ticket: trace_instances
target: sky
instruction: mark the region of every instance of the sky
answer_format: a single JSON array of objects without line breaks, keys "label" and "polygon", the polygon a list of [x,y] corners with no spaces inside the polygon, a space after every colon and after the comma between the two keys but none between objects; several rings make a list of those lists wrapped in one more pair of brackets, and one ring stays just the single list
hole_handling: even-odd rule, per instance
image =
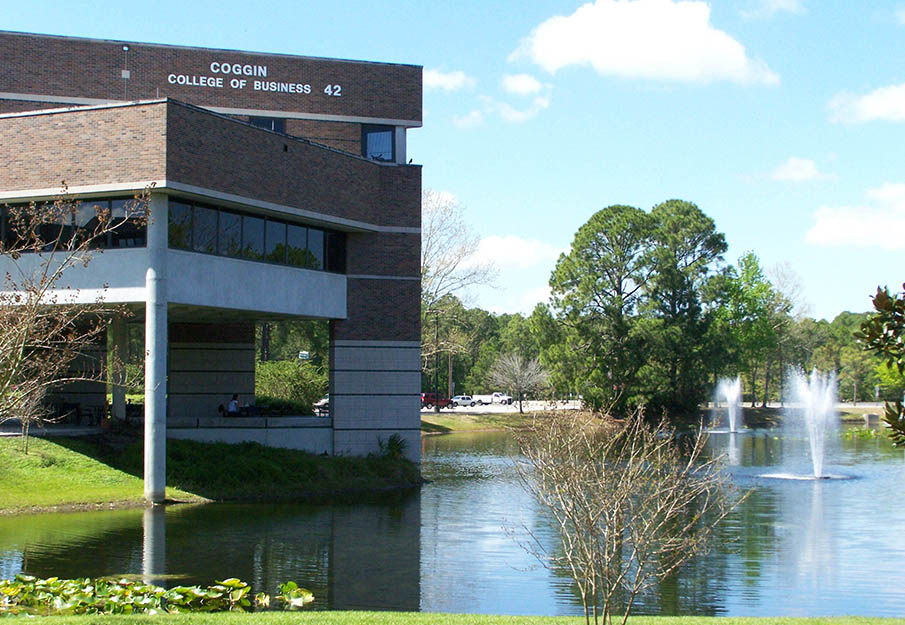
[{"label": "sky", "polygon": [[408,156],[423,166],[423,187],[454,196],[479,243],[478,254],[498,266],[497,282],[468,292],[466,303],[498,313],[529,312],[549,295],[548,279],[560,253],[567,252],[575,233],[598,209],[617,203],[646,209],[673,197],[693,202],[712,218],[729,245],[723,264],[735,264],[743,254],[754,251],[767,271],[797,276],[808,315],[830,320],[842,311],[868,311],[877,285],[901,291],[905,250],[905,0],[737,0],[731,1],[599,0],[595,2],[482,0],[365,2],[274,0],[259,5],[228,1],[161,2],[0,0],[0,29],[27,32],[414,64],[424,66],[424,126],[408,132]]}]

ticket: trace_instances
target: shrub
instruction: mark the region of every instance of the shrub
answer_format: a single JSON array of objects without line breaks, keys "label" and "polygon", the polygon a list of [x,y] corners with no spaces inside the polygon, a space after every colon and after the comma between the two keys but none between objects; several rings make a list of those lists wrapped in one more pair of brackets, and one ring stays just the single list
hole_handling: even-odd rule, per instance
[{"label": "shrub", "polygon": [[273,406],[276,400],[295,402],[298,408],[305,408],[304,413],[310,413],[315,402],[326,393],[328,385],[327,375],[309,362],[296,360],[257,362],[255,377],[256,396],[261,396],[261,403]]}]

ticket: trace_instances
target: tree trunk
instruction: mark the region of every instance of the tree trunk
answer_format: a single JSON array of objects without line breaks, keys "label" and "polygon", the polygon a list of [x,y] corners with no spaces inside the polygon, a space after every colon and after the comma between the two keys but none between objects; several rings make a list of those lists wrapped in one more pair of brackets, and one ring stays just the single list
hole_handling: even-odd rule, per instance
[{"label": "tree trunk", "polygon": [[756,383],[758,368],[758,364],[756,359],[754,362],[752,376],[751,376],[752,394],[751,406],[752,408],[756,407]]},{"label": "tree trunk", "polygon": [[454,394],[453,391],[453,381],[452,358],[452,351],[448,351],[448,390],[447,397],[452,398]]},{"label": "tree trunk", "polygon": [[261,339],[260,362],[266,362],[269,360],[270,346],[270,332],[271,328],[269,323],[264,323],[261,327]]},{"label": "tree trunk", "polygon": [[770,372],[771,362],[768,357],[765,363],[764,382],[764,392],[762,404],[762,408],[767,408],[768,398],[769,394],[769,390]]}]

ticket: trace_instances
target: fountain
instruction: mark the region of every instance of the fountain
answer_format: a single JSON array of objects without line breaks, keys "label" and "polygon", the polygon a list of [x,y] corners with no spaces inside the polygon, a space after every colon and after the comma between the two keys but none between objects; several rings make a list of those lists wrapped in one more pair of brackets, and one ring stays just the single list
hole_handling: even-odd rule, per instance
[{"label": "fountain", "polygon": [[816,369],[808,376],[799,371],[789,371],[789,385],[793,393],[793,401],[784,413],[783,425],[784,439],[788,441],[804,438],[808,444],[808,452],[811,462],[812,473],[783,473],[762,475],[771,478],[809,480],[834,479],[845,479],[849,476],[827,474],[824,470],[824,463],[827,452],[827,445],[833,442],[838,428],[838,418],[835,410],[836,396],[836,383],[835,374],[821,374]]},{"label": "fountain", "polygon": [[733,379],[729,378],[722,378],[719,382],[716,389],[716,398],[715,405],[721,401],[725,401],[727,407],[728,423],[729,433],[737,433],[739,429],[741,413],[741,381],[739,376]]}]

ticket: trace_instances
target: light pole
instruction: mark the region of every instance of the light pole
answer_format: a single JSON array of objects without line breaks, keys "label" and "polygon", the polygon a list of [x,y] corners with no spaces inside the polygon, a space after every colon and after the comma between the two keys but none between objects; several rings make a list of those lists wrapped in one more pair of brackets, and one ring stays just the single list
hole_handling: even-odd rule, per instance
[{"label": "light pole", "polygon": [[438,379],[439,363],[439,311],[434,309],[435,323],[435,360],[434,383],[434,393],[435,397],[434,408],[435,413],[439,413],[440,409],[439,402],[440,399],[439,394],[439,383]]}]

